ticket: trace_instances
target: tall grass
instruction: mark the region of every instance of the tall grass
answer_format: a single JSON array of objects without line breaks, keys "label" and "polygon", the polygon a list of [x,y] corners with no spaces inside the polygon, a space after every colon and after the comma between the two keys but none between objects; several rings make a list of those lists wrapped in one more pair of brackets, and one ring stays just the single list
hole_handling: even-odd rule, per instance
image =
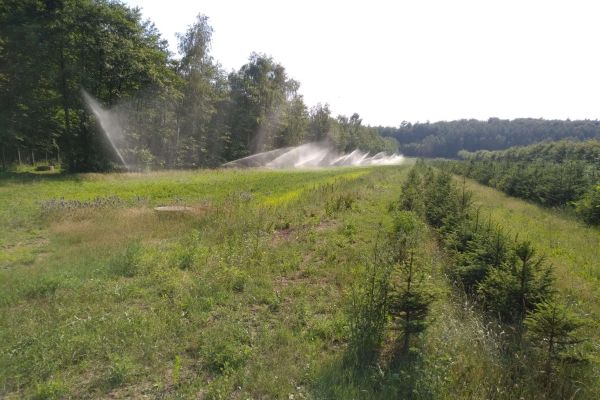
[{"label": "tall grass", "polygon": [[[0,398],[127,398],[145,396],[152,398],[352,398],[356,399],[509,398],[518,391],[508,391],[514,371],[508,368],[502,346],[504,333],[481,315],[472,302],[452,289],[445,275],[446,255],[439,250],[435,232],[426,231],[414,252],[424,265],[425,280],[436,289],[436,300],[431,306],[426,329],[411,338],[410,357],[399,360],[394,356],[400,333],[385,328],[376,359],[348,368],[347,356],[351,343],[351,288],[368,275],[366,267],[382,231],[394,231],[394,213],[408,169],[401,167],[297,172],[245,171],[178,172],[19,178],[12,177],[0,181],[0,221],[8,228],[1,233],[0,279]],[[65,207],[43,213],[43,201],[90,201],[115,195],[123,202],[114,207]],[[197,212],[166,218],[153,211],[152,206],[175,203],[195,207]],[[586,291],[570,293],[572,301],[590,301],[592,294]],[[512,205],[494,197],[500,211]],[[576,273],[582,283],[590,284],[585,274]],[[583,253],[590,251],[583,242],[578,249]],[[563,229],[576,229],[565,219]]]}]

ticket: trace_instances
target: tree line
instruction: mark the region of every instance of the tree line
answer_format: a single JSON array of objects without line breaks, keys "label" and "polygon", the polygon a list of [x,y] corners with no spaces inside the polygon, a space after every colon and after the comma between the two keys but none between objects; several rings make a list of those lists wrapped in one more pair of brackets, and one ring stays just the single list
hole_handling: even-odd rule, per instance
[{"label": "tree line", "polygon": [[564,139],[557,141],[548,141],[526,146],[519,146],[511,147],[505,150],[499,151],[480,150],[475,152],[471,152],[463,150],[458,153],[459,158],[464,160],[485,161],[545,161],[561,163],[577,160],[600,167],[600,140],[594,139],[579,141],[571,139]]},{"label": "tree line", "polygon": [[570,138],[582,140],[596,138],[600,138],[600,121],[594,120],[552,120],[525,118],[510,120],[491,118],[486,121],[467,119],[451,121],[416,123],[403,122],[399,127],[377,127],[381,135],[388,137],[393,137],[398,141],[402,153],[410,156],[456,158],[461,149],[472,152],[480,150],[500,150],[515,146],[523,146],[544,141],[555,141],[566,138]]},{"label": "tree line", "polygon": [[115,0],[6,0],[0,6],[0,137],[3,169],[14,163],[34,163],[39,160],[59,162],[69,171],[97,171],[110,169],[119,163],[83,100],[81,90],[87,91],[114,115],[126,145],[122,151],[126,159],[136,165],[155,168],[210,167],[257,152],[312,141],[327,141],[342,152],[358,148],[369,152],[394,151],[398,148],[394,139],[381,137],[376,129],[363,125],[359,115],[333,117],[327,103],[308,108],[299,92],[300,83],[289,77],[283,66],[268,55],[253,53],[239,70],[227,73],[210,54],[212,29],[206,16],[199,15],[193,24],[178,36],[178,57],[170,52],[166,42],[152,23],[142,19],[140,11]]},{"label": "tree line", "polygon": [[516,147],[496,152],[484,151],[459,153],[464,161],[438,161],[438,163],[454,173],[474,179],[481,183],[498,189],[512,196],[519,197],[549,207],[558,207],[571,210],[587,224],[600,225],[600,142],[596,140],[582,141],[562,141],[538,144],[522,147]]}]

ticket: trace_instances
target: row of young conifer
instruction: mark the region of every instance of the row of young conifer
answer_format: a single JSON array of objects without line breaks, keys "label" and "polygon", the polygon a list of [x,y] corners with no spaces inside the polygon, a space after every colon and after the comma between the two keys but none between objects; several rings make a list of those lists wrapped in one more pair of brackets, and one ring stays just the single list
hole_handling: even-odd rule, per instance
[{"label": "row of young conifer", "polygon": [[586,345],[580,333],[587,324],[559,296],[555,288],[551,267],[529,241],[510,236],[474,208],[471,193],[456,183],[449,172],[435,169],[420,161],[410,171],[402,189],[400,208],[419,215],[434,231],[447,256],[446,273],[455,288],[480,310],[485,319],[494,322],[501,339],[502,357],[507,369],[506,389],[518,398],[570,398],[587,390],[585,382],[590,371],[585,354]]},{"label": "row of young conifer", "polygon": [[543,143],[522,147],[516,147],[501,151],[460,152],[462,161],[438,161],[437,165],[454,173],[474,179],[481,183],[498,189],[512,196],[519,197],[549,207],[559,207],[572,211],[585,222],[591,225],[600,225],[600,140],[590,140],[585,142],[565,141]]}]

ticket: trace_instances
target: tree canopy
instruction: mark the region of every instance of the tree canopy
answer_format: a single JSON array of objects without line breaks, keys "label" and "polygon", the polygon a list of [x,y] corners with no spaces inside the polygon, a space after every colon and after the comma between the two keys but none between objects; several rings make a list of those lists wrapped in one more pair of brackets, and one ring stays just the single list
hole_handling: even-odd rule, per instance
[{"label": "tree canopy", "polygon": [[2,148],[2,167],[14,162],[34,162],[38,159],[55,160],[71,171],[91,171],[106,170],[118,164],[118,159],[82,99],[83,89],[106,108],[119,126],[124,148],[119,149],[128,163],[143,167],[210,167],[257,152],[314,141],[327,141],[341,150],[359,148],[365,151],[395,151],[397,146],[394,140],[382,138],[374,128],[363,126],[358,115],[331,117],[328,104],[308,108],[299,90],[300,84],[289,76],[283,66],[268,55],[253,53],[239,70],[227,74],[210,54],[212,30],[207,17],[200,14],[192,25],[178,35],[178,56],[169,52],[168,45],[151,22],[142,20],[140,11],[115,0],[5,0],[0,6],[0,138]]},{"label": "tree canopy", "polygon": [[379,133],[384,136],[396,138],[400,145],[400,149],[404,154],[414,156],[456,158],[459,151],[500,150],[515,146],[523,146],[544,141],[554,141],[566,138],[582,140],[596,138],[600,138],[600,121],[594,120],[550,120],[527,118],[508,120],[491,118],[486,121],[467,119],[452,121],[443,121],[432,123],[413,123],[404,122],[398,127],[378,127]]}]

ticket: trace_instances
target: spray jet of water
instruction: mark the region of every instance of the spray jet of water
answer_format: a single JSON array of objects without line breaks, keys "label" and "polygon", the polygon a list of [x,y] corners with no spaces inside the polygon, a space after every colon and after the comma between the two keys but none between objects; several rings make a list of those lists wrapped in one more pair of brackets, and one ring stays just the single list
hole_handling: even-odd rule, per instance
[{"label": "spray jet of water", "polygon": [[81,90],[82,96],[87,106],[97,119],[100,125],[102,130],[122,164],[128,170],[130,169],[119,149],[119,143],[123,141],[123,131],[116,118],[107,110],[103,108],[97,100],[96,100],[83,89]]},{"label": "spray jet of water", "polygon": [[330,147],[326,145],[317,143],[309,143],[294,147],[290,147],[259,153],[223,164],[224,167],[262,167],[278,169],[311,168],[342,166],[396,165],[402,164],[405,158],[399,154],[395,154],[389,155],[383,152],[378,153],[373,156],[369,156],[369,153],[363,152],[357,149],[347,154],[340,154]]}]

